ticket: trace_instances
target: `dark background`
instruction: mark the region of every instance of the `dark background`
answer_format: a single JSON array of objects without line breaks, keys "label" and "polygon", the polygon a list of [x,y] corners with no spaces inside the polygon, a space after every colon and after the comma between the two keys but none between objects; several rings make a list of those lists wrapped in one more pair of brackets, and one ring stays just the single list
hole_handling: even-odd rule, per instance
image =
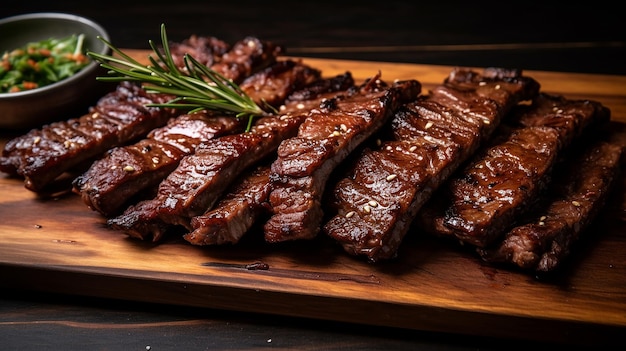
[{"label": "dark background", "polygon": [[301,56],[484,67],[495,66],[536,70],[617,74],[626,74],[626,35],[623,12],[603,1],[583,2],[449,1],[404,1],[394,0],[372,1],[257,1],[243,0],[202,1],[180,0],[176,1],[114,0],[101,2],[79,1],[47,1],[33,5],[26,1],[5,1],[1,4],[0,17],[32,12],[56,11],[73,13],[91,18],[106,28],[116,46],[124,48],[149,48],[148,40],[159,41],[160,25],[165,23],[170,39],[179,41],[193,34],[214,36],[231,43],[250,35],[282,44],[290,55]]}]

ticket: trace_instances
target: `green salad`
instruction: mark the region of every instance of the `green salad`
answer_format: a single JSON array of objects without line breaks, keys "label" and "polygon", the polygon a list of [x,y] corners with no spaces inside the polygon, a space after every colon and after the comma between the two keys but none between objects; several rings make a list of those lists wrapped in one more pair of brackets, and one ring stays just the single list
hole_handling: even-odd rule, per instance
[{"label": "green salad", "polygon": [[0,93],[8,93],[29,90],[48,85],[70,77],[87,65],[90,61],[84,50],[84,34],[77,35],[76,34],[61,39],[55,38],[29,43],[21,48],[5,52],[0,59]]}]

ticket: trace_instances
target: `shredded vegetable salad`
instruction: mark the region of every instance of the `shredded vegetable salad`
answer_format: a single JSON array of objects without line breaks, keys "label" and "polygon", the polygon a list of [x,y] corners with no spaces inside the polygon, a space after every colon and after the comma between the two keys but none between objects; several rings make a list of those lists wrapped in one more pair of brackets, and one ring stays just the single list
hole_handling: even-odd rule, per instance
[{"label": "shredded vegetable salad", "polygon": [[29,43],[21,48],[5,52],[0,59],[0,93],[7,93],[23,91],[48,85],[65,79],[75,74],[89,63],[90,59],[84,52],[84,34],[77,35],[75,34],[61,39],[55,38]]}]

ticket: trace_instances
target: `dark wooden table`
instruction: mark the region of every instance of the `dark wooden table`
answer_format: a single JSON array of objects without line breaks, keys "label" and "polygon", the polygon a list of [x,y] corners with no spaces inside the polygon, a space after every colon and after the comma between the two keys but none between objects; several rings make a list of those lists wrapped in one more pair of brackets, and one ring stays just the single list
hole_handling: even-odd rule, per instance
[{"label": "dark wooden table", "polygon": [[[171,39],[180,41],[191,34],[211,35],[233,42],[248,34],[281,43],[292,56],[483,67],[498,66],[537,70],[618,75],[626,75],[626,40],[619,10],[598,2],[580,5],[556,6],[479,1],[463,5],[437,2],[426,3],[391,0],[380,2],[355,2],[308,1],[290,4],[241,0],[236,2],[186,1],[170,2],[113,0],[100,3],[77,1],[51,2],[34,6],[22,1],[5,1],[0,10],[0,17],[32,12],[67,12],[86,16],[105,26],[117,47],[147,49],[147,39],[159,40],[159,25],[165,22]],[[276,348],[280,349],[445,350],[518,350],[547,345],[525,340],[498,339],[467,336],[462,333],[445,334],[353,324],[171,305],[142,303],[64,294],[43,294],[35,291],[3,290],[0,294],[0,348],[8,350],[192,350]]]}]

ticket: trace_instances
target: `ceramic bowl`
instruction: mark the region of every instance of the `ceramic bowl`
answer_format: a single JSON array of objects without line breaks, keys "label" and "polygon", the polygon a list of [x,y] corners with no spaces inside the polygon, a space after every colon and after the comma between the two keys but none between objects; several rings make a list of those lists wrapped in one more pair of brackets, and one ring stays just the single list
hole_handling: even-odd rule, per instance
[{"label": "ceramic bowl", "polygon": [[[91,106],[110,89],[110,83],[104,83],[96,80],[97,76],[107,75],[97,62],[93,61],[73,75],[56,83],[30,90],[12,93],[0,93],[0,129],[11,130],[34,128],[58,120],[78,117],[87,112],[89,106]],[[85,50],[105,54],[110,54],[110,49],[97,36],[110,40],[107,32],[103,27],[91,20],[77,15],[61,13],[32,13],[0,19],[0,55],[21,47],[30,42],[36,42],[51,38],[62,38],[75,34],[85,34]]]}]

